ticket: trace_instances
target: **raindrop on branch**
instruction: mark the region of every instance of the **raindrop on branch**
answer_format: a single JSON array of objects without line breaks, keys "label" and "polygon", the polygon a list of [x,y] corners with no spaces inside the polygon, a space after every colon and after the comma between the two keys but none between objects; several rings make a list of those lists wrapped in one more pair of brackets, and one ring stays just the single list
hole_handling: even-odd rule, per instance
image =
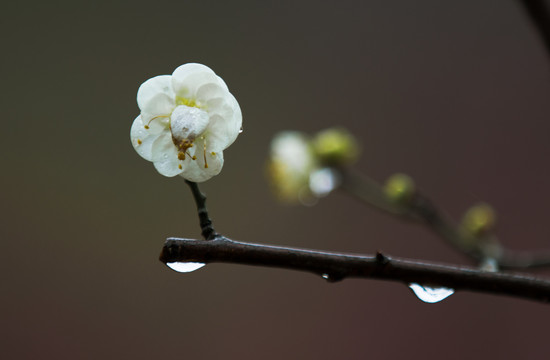
[{"label": "raindrop on branch", "polygon": [[190,262],[172,262],[170,263],[166,263],[167,266],[173,270],[177,272],[184,273],[192,272],[201,268],[206,265],[204,263]]},{"label": "raindrop on branch", "polygon": [[454,293],[454,289],[442,287],[435,288],[421,285],[417,283],[412,283],[408,285],[410,288],[421,301],[428,303],[436,303],[441,301],[448,297]]}]

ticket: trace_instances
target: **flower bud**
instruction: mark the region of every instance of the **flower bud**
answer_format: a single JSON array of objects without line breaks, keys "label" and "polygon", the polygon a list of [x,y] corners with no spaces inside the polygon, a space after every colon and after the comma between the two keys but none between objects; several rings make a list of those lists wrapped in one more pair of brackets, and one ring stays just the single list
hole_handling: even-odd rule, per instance
[{"label": "flower bud", "polygon": [[310,174],[315,170],[317,165],[311,149],[310,140],[306,135],[296,131],[285,131],[276,135],[271,143],[270,157],[268,163],[267,174],[274,192],[282,202],[291,203],[311,203],[314,197],[310,190],[309,183]]},{"label": "flower bud", "polygon": [[401,173],[397,173],[388,178],[386,182],[384,187],[384,191],[390,200],[396,203],[406,203],[410,201],[414,195],[416,191],[414,180],[410,176]]},{"label": "flower bud", "polygon": [[496,221],[496,215],[494,209],[489,205],[485,203],[481,203],[471,207],[465,214],[462,220],[461,226],[466,233],[476,237],[484,235],[492,231],[494,228]]},{"label": "flower bud", "polygon": [[330,128],[317,133],[312,142],[314,152],[321,163],[328,165],[345,165],[353,162],[357,159],[359,152],[359,148],[355,137],[345,129],[341,128]]}]

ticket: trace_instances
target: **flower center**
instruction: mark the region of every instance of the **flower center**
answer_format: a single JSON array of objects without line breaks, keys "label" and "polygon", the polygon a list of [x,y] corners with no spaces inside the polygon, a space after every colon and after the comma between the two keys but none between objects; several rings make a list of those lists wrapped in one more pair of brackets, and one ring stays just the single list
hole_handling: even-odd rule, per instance
[{"label": "flower center", "polygon": [[170,117],[170,128],[172,135],[172,139],[174,143],[178,148],[178,157],[180,160],[184,160],[188,149],[193,146],[193,142],[197,137],[201,136],[206,129],[209,121],[209,116],[207,112],[198,108],[185,105],[180,105],[175,108]]}]

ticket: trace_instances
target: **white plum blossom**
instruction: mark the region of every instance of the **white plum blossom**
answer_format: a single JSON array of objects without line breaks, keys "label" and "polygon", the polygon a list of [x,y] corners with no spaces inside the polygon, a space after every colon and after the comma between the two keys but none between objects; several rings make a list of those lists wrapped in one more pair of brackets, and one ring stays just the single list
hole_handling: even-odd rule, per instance
[{"label": "white plum blossom", "polygon": [[224,81],[205,65],[194,63],[188,63],[177,68],[172,75],[164,75],[153,77],[142,84],[138,90],[137,101],[141,112],[134,121],[131,130],[131,141],[137,153],[145,159],[152,162],[159,173],[169,177],[179,175],[190,181],[203,182],[218,174],[221,170],[224,162],[223,151],[234,142],[242,128],[242,115],[239,105],[234,97],[229,91]]}]

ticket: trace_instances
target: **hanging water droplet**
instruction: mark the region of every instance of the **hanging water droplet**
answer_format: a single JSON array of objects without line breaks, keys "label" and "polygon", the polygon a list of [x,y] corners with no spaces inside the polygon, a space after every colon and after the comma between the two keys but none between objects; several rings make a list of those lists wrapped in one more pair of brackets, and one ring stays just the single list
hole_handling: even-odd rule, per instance
[{"label": "hanging water droplet", "polygon": [[185,273],[191,272],[197,270],[201,268],[206,265],[204,263],[190,262],[173,262],[171,263],[166,263],[166,265],[176,272]]},{"label": "hanging water droplet", "polygon": [[329,274],[322,274],[322,277],[327,280],[330,278]]},{"label": "hanging water droplet", "polygon": [[436,288],[421,285],[417,283],[410,283],[409,287],[415,294],[419,299],[427,303],[436,303],[441,301],[448,297],[454,293],[454,289],[442,287]]},{"label": "hanging water droplet", "polygon": [[239,132],[239,134],[243,132],[244,131],[242,126],[241,125]]}]

